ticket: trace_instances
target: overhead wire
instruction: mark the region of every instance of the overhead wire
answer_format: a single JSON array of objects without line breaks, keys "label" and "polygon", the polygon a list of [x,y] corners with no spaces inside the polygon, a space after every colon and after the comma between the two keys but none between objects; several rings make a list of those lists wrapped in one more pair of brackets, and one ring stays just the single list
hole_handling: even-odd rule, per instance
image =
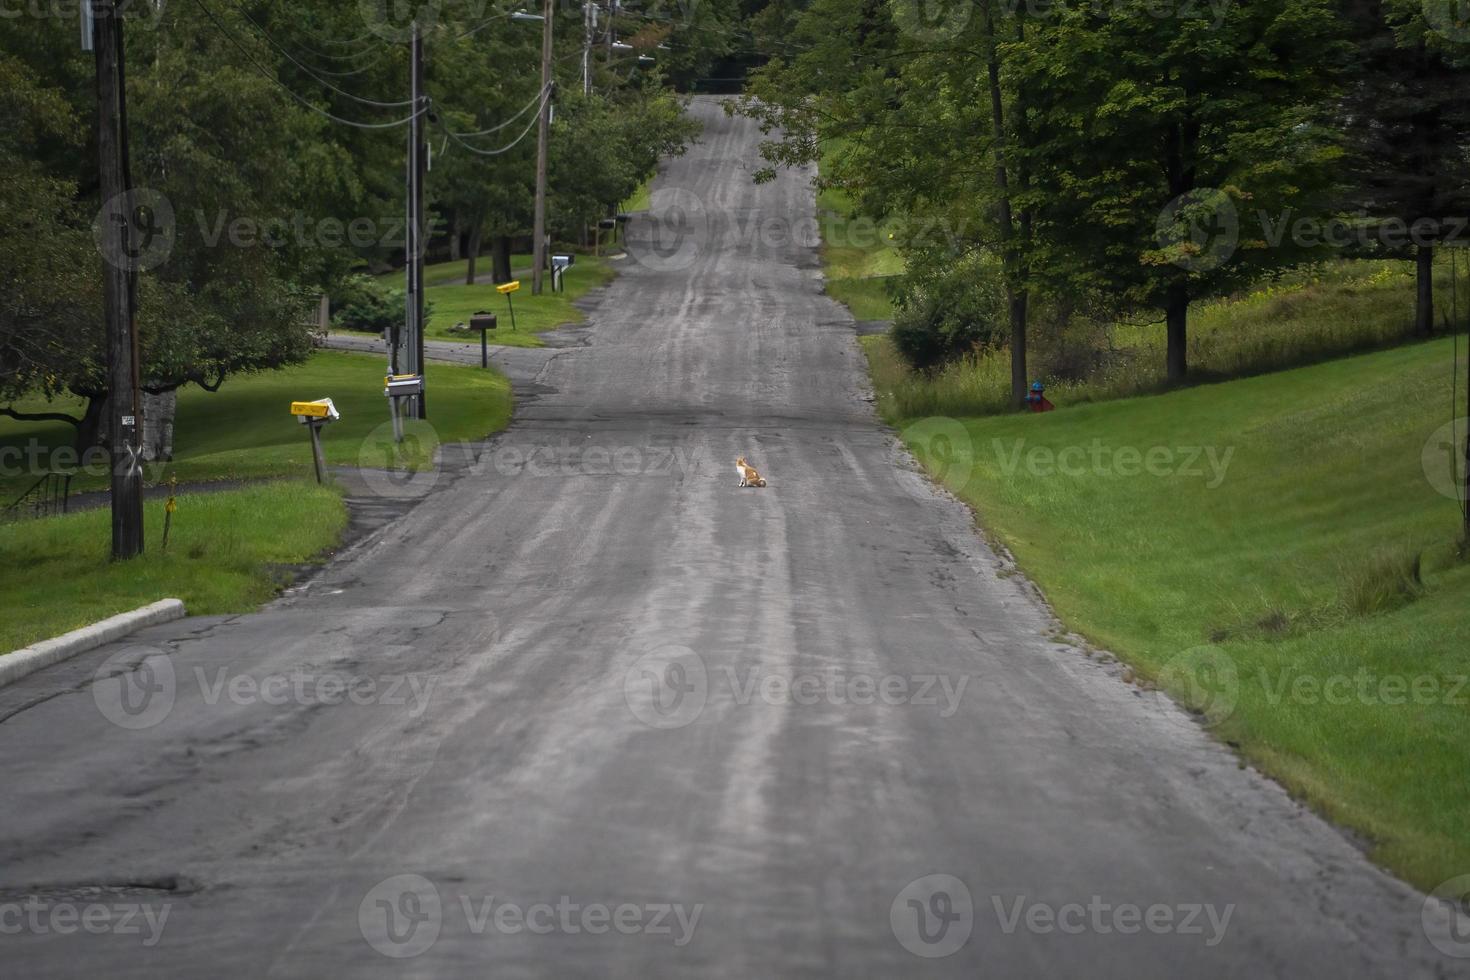
[{"label": "overhead wire", "polygon": [[296,58],[259,23],[255,21],[237,0],[230,0],[245,20],[249,23],[274,47],[290,62],[317,82],[339,95],[362,104],[377,108],[400,108],[410,106],[411,100],[390,102],[368,99],[343,90],[330,81],[321,77],[309,67]]},{"label": "overhead wire", "polygon": [[380,123],[367,123],[340,117],[316,105],[279,80],[274,74],[259,63],[229,29],[225,27],[208,7],[200,0],[193,1],[221,34],[235,46],[256,71],[306,108],[336,123],[362,129],[385,129],[405,125],[426,112],[428,107],[421,107],[407,117],[395,121]]},{"label": "overhead wire", "polygon": [[[537,114],[531,118],[518,136],[510,142],[492,150],[488,150],[476,147],[462,139],[460,135],[455,133],[443,122],[442,118],[439,120],[445,134],[466,150],[479,156],[496,156],[506,153],[524,140],[540,119],[541,114],[539,110]],[[541,93],[538,100],[538,106],[543,108],[549,99],[552,87],[548,84]]]}]

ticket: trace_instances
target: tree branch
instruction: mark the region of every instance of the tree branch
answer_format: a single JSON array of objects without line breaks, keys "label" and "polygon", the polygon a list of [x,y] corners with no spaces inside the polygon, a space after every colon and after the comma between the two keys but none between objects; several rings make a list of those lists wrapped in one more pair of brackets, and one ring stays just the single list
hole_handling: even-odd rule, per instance
[{"label": "tree branch", "polygon": [[80,426],[82,420],[73,416],[64,413],[54,412],[31,413],[19,412],[10,406],[2,406],[0,410],[0,416],[8,417],[20,421],[56,421],[65,422],[74,426]]}]

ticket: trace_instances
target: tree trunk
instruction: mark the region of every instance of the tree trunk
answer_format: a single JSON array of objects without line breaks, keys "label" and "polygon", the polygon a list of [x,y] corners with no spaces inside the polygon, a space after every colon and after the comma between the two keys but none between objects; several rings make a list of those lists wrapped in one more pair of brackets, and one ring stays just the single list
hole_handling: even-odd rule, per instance
[{"label": "tree trunk", "polygon": [[1433,270],[1434,248],[1432,244],[1417,245],[1416,263],[1417,271],[1417,285],[1415,319],[1415,330],[1418,335],[1427,337],[1434,333],[1433,315]]},{"label": "tree trunk", "polygon": [[998,194],[997,220],[1008,299],[1011,339],[1012,405],[1017,409],[1025,407],[1027,391],[1026,334],[1027,301],[1015,240],[1015,231],[1010,193],[1006,149],[1005,112],[991,5],[984,6],[985,25],[989,41],[987,68],[994,150],[994,178]]},{"label": "tree trunk", "polygon": [[511,256],[511,240],[509,236],[498,235],[493,237],[492,246],[492,278],[496,284],[508,282],[512,279]]},{"label": "tree trunk", "polygon": [[158,394],[144,393],[143,459],[147,462],[162,462],[172,460],[174,425],[177,402],[177,391],[171,390]]},{"label": "tree trunk", "polygon": [[467,267],[465,285],[474,285],[476,277],[476,266],[481,244],[482,232],[481,224],[477,222],[469,229],[466,256]]},{"label": "tree trunk", "polygon": [[1167,377],[1172,384],[1184,381],[1187,375],[1187,314],[1190,301],[1187,289],[1184,285],[1175,285],[1170,287],[1166,302],[1167,340]]},{"label": "tree trunk", "polygon": [[459,261],[462,256],[461,248],[463,231],[457,214],[452,223],[449,236],[449,261]]},{"label": "tree trunk", "polygon": [[107,439],[108,399],[106,395],[88,396],[81,423],[77,426],[75,447],[80,458],[88,450],[99,446],[106,447]]},{"label": "tree trunk", "polygon": [[1008,288],[1010,332],[1012,397],[1018,407],[1024,405],[1028,389],[1027,364],[1027,324],[1028,294],[1026,290],[1013,291]]}]

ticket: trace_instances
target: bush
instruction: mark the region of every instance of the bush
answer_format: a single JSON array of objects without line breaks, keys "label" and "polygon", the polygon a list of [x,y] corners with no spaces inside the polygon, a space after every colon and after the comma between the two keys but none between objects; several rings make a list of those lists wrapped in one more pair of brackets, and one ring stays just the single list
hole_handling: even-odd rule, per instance
[{"label": "bush", "polygon": [[[366,275],[357,275],[348,278],[332,295],[332,308],[331,321],[334,328],[369,332],[380,334],[388,329],[402,326],[405,321],[405,291],[399,288],[389,287]],[[426,323],[433,304],[425,302],[425,317]]]},{"label": "bush", "polygon": [[920,371],[931,372],[968,354],[997,347],[1007,339],[1009,329],[1005,295],[998,271],[992,263],[971,259],[919,278],[912,277],[901,292],[891,334],[894,347],[909,365]]}]

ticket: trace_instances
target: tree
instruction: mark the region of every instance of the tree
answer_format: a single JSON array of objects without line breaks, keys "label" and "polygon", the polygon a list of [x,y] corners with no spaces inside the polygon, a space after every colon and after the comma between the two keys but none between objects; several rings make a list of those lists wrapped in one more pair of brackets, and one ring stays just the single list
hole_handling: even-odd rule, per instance
[{"label": "tree", "polygon": [[[1005,318],[1012,364],[1012,402],[1021,406],[1027,386],[1027,329],[1032,287],[1029,256],[1036,196],[1019,208],[1015,197],[1031,187],[1024,147],[1030,138],[1022,90],[1004,85],[1002,65],[1011,42],[1024,39],[1024,15],[1018,6],[990,0],[975,4],[943,5],[932,22],[924,22],[906,5],[836,3],[819,0],[797,22],[791,38],[804,50],[788,59],[779,52],[755,77],[741,110],[783,135],[763,147],[767,160],[778,165],[823,164],[822,185],[843,188],[864,215],[895,220],[894,239],[908,257],[908,283],[899,298],[934,295],[951,268],[997,269],[1006,293]],[[773,5],[760,13],[758,21],[786,19],[791,12]],[[948,342],[932,349],[957,353],[964,348]],[[991,337],[998,328],[974,325],[978,332]],[[982,261],[986,252],[1000,259],[999,264]]]},{"label": "tree", "polygon": [[1240,217],[1246,206],[1259,218],[1315,210],[1339,154],[1323,116],[1344,53],[1331,0],[1273,0],[1231,5],[1219,16],[1206,8],[1161,17],[1150,0],[1118,0],[1104,8],[1059,9],[1048,18],[1034,20],[1025,39],[1005,45],[1008,85],[1025,94],[1032,137],[1023,155],[1033,184],[1020,198],[1023,207],[1047,213],[1037,227],[1033,265],[1067,289],[1110,296],[1119,310],[1148,306],[1164,312],[1167,328],[1167,374],[1176,383],[1187,375],[1187,315],[1192,300],[1222,293],[1269,270],[1301,259],[1290,242],[1274,247]]},{"label": "tree", "polygon": [[1433,262],[1437,246],[1463,243],[1469,238],[1461,220],[1470,210],[1470,159],[1465,146],[1470,127],[1470,100],[1466,99],[1464,68],[1470,57],[1470,31],[1456,31],[1440,15],[1452,13],[1438,0],[1348,0],[1347,9],[1357,52],[1342,107],[1342,125],[1348,142],[1352,180],[1349,205],[1370,217],[1378,232],[1377,243],[1385,253],[1415,258],[1417,277],[1415,331],[1426,336],[1433,331]]}]

